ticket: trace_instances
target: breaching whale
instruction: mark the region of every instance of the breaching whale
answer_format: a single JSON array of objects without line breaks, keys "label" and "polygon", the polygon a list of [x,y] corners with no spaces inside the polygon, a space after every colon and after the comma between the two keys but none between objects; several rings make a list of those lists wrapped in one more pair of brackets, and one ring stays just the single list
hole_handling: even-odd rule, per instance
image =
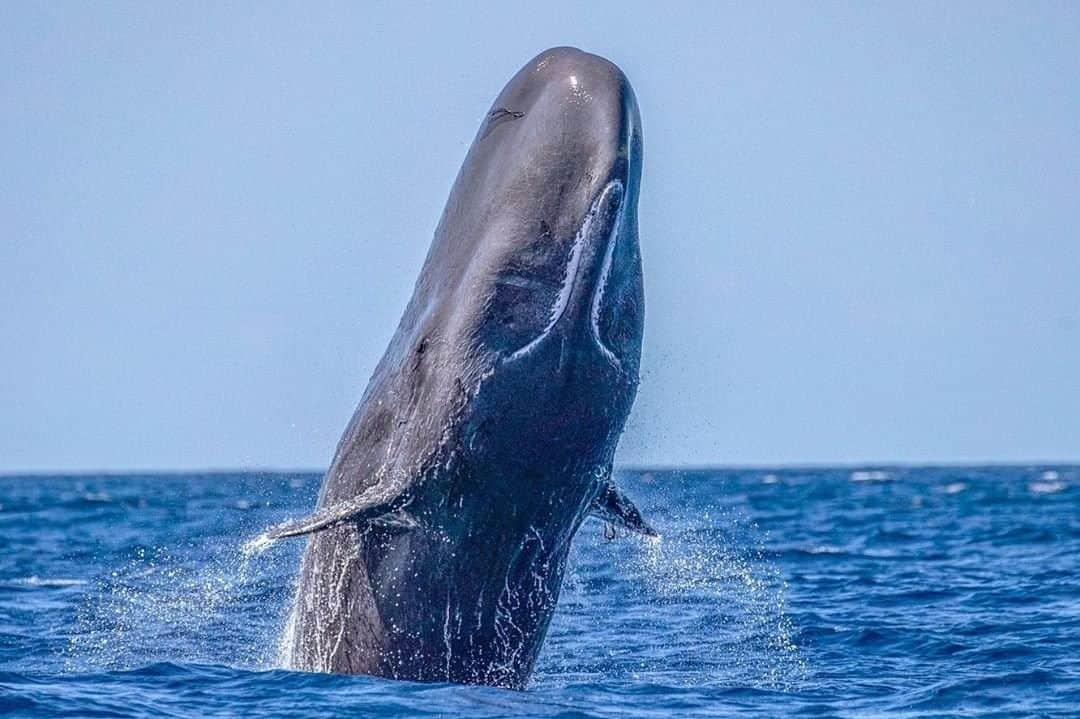
[{"label": "breaching whale", "polygon": [[573,48],[554,48],[529,61],[506,85],[486,115],[456,179],[404,316],[337,447],[312,515],[270,529],[269,538],[309,535],[285,642],[286,664],[300,670],[371,674],[394,678],[523,687],[532,670],[556,604],[572,537],[589,514],[642,534],[655,534],[612,478],[612,458],[638,386],[644,304],[637,220],[642,144],[637,100],[624,74],[611,62]]}]

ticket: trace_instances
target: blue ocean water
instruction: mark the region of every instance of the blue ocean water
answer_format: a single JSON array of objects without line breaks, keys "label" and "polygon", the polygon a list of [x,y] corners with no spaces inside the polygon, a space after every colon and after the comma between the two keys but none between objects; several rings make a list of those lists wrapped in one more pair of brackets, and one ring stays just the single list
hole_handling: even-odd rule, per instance
[{"label": "blue ocean water", "polygon": [[1080,467],[1041,467],[623,471],[620,482],[663,535],[660,541],[623,537],[607,541],[601,524],[588,520],[576,541],[561,601],[533,681],[526,691],[299,673],[278,669],[278,642],[291,600],[302,542],[280,542],[261,553],[246,552],[244,544],[268,525],[311,508],[321,478],[305,474],[241,474],[0,478],[0,712],[20,716],[361,716],[569,717],[752,716],[1080,716]]}]

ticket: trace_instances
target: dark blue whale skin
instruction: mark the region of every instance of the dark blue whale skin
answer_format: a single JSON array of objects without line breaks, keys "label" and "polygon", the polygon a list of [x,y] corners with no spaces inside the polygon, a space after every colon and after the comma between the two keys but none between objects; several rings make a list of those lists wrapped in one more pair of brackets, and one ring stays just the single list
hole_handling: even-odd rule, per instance
[{"label": "dark blue whale skin", "polygon": [[271,538],[310,535],[284,646],[287,664],[296,669],[522,688],[531,674],[557,601],[571,539],[589,514],[644,534],[654,534],[611,478],[611,461],[637,389],[644,306],[637,219],[642,143],[636,98],[625,75],[606,59],[571,48],[554,48],[529,61],[497,96],[463,162],[403,318],[336,450],[312,516],[271,529]]}]

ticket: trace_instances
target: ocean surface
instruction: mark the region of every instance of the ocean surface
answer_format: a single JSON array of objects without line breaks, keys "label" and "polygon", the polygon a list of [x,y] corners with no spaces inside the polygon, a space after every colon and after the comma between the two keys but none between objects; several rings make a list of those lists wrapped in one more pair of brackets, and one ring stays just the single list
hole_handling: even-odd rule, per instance
[{"label": "ocean surface", "polygon": [[298,673],[279,668],[278,643],[293,594],[302,541],[281,541],[258,554],[244,548],[266,526],[310,510],[321,478],[313,473],[0,477],[0,715],[51,717],[363,716],[368,717],[679,717],[702,716],[979,717],[1080,716],[1080,466],[1033,467],[623,471],[620,482],[663,536],[659,542],[623,536],[607,541],[601,523],[589,519],[577,537],[560,603],[532,683],[526,691]]}]

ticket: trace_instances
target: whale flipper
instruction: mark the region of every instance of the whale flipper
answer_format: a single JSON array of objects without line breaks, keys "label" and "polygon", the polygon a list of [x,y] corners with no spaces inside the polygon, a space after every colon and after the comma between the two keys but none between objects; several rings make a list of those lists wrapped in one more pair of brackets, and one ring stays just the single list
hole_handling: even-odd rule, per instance
[{"label": "whale flipper", "polygon": [[646,536],[655,537],[659,535],[643,518],[640,512],[630,499],[616,486],[609,472],[607,478],[602,481],[601,491],[592,504],[590,510],[590,515],[609,523]]},{"label": "whale flipper", "polygon": [[418,526],[416,520],[402,509],[402,496],[388,487],[377,485],[369,488],[356,497],[318,510],[312,514],[300,519],[287,521],[269,529],[265,536],[271,540],[301,536],[328,529],[347,522],[369,521],[391,527],[409,529]]}]

